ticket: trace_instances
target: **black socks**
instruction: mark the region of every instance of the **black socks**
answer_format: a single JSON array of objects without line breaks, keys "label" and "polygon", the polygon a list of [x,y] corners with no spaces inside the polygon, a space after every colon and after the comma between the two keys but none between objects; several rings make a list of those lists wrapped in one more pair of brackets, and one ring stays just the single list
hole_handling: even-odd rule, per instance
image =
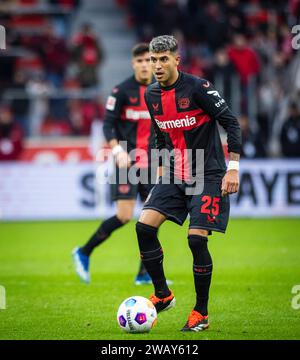
[{"label": "black socks", "polygon": [[117,216],[114,216],[104,221],[99,228],[92,236],[89,240],[84,246],[80,248],[80,251],[85,255],[90,256],[95,247],[96,247],[109,237],[112,232],[117,229],[124,225],[118,218]]},{"label": "black socks", "polygon": [[160,243],[157,237],[157,228],[144,224],[140,222],[137,222],[136,229],[140,251],[142,261],[152,280],[155,290],[155,295],[160,298],[168,297],[171,293],[168,287],[166,281],[163,268],[163,251],[161,247]]},{"label": "black socks", "polygon": [[142,275],[141,276],[146,274],[147,272],[147,271],[142,261],[140,263],[139,272],[138,270],[138,275]]},{"label": "black socks", "polygon": [[206,316],[208,312],[207,308],[209,295],[209,290],[211,281],[212,271],[212,259],[207,246],[207,238],[199,235],[189,235],[188,238],[189,242],[189,246],[192,252],[193,256],[193,267],[194,281],[197,298],[195,308],[193,309],[201,313],[201,315]]}]

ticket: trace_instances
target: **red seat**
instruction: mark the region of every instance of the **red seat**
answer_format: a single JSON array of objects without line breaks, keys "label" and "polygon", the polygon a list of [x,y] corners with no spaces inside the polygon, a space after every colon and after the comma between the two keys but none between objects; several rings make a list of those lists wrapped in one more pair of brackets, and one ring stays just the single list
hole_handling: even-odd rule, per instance
[{"label": "red seat", "polygon": [[21,70],[24,71],[34,71],[41,70],[43,69],[43,65],[39,57],[35,55],[32,56],[19,58],[16,59],[15,64],[15,70],[16,72]]},{"label": "red seat", "polygon": [[18,0],[19,5],[26,6],[34,6],[39,4],[39,0]]},{"label": "red seat", "polygon": [[30,14],[32,15],[13,15],[9,23],[10,27],[20,31],[25,30],[35,30],[39,31],[42,30],[40,29],[49,25],[49,21],[45,16],[41,15],[34,15]]}]

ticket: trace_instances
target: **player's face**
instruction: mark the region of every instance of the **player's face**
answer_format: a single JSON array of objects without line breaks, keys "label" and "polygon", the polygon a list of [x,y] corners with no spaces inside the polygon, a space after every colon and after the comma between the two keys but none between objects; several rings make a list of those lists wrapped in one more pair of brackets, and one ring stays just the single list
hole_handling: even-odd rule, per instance
[{"label": "player's face", "polygon": [[173,80],[176,80],[177,72],[177,67],[179,63],[180,58],[178,54],[174,53],[169,51],[159,53],[155,53],[151,52],[150,55],[152,70],[155,77],[158,82],[165,85],[169,85],[172,84]]},{"label": "player's face", "polygon": [[132,65],[135,75],[136,79],[141,82],[148,82],[152,80],[152,74],[150,62],[150,56],[149,52],[133,57],[132,61]]}]

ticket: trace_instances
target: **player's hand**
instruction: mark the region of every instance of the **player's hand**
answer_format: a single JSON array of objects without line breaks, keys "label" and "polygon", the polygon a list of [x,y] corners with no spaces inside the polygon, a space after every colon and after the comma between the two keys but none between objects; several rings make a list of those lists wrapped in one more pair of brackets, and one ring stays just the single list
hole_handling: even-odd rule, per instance
[{"label": "player's hand", "polygon": [[239,187],[239,174],[237,170],[228,170],[223,178],[221,187],[222,195],[223,196],[229,194],[235,193],[238,191]]},{"label": "player's hand", "polygon": [[116,155],[116,162],[118,167],[121,168],[129,168],[131,165],[131,160],[128,153],[126,151],[122,151]]},{"label": "player's hand", "polygon": [[[158,179],[163,176],[164,170],[163,166],[159,166],[157,169],[157,173],[156,176],[157,174],[157,179]],[[156,183],[158,183],[157,181]]]}]

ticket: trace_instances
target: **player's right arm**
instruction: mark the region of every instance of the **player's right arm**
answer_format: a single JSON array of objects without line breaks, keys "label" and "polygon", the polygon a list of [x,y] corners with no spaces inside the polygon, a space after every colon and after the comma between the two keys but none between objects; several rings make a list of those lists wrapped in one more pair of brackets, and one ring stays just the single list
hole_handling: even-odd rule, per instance
[{"label": "player's right arm", "polygon": [[122,147],[119,143],[117,136],[117,128],[116,130],[117,122],[120,120],[122,108],[124,104],[125,99],[125,95],[119,88],[114,88],[111,94],[108,98],[106,104],[106,112],[104,120],[103,131],[105,138],[109,145],[112,150],[112,153],[116,160],[117,166],[121,168],[125,168],[130,166],[131,160],[128,154]]}]

